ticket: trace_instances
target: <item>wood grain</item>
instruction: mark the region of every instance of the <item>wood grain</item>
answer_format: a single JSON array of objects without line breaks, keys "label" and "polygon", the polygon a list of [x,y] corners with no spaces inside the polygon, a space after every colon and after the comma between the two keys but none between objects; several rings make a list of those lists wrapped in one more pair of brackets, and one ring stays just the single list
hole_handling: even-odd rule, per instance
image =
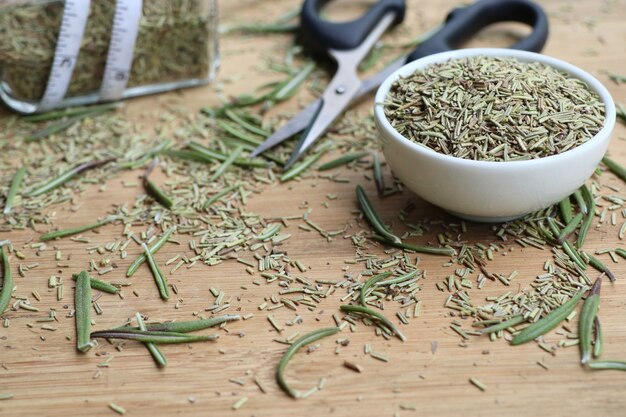
[{"label": "wood grain", "polygon": [[[214,286],[239,300],[229,312],[254,313],[254,319],[229,324],[217,342],[162,347],[170,366],[158,370],[144,346],[129,342],[121,352],[103,342],[98,349],[83,356],[75,351],[73,319],[67,317],[73,306],[71,285],[66,285],[65,299],[58,303],[55,292],[47,288],[48,276],[59,273],[67,284],[71,272],[57,268],[52,249],[35,259],[41,265],[16,280],[17,294],[30,297],[33,290],[40,292],[39,312],[11,311],[5,314],[11,325],[0,330],[0,392],[12,392],[14,399],[0,401],[1,416],[109,416],[115,414],[107,406],[111,401],[126,408],[130,416],[195,416],[236,414],[250,416],[358,416],[430,415],[518,416],[524,414],[551,416],[622,416],[626,407],[626,374],[615,372],[588,373],[579,366],[577,347],[560,349],[555,357],[530,344],[513,348],[503,341],[491,342],[486,338],[472,338],[466,347],[459,347],[460,337],[449,328],[450,314],[442,305],[447,294],[438,291],[434,284],[450,273],[442,258],[423,256],[420,265],[429,274],[422,291],[422,315],[401,328],[409,340],[405,343],[376,337],[371,327],[359,325],[354,333],[342,332],[351,342],[335,354],[334,338],[323,340],[315,353],[297,355],[288,367],[287,377],[296,388],[307,389],[326,377],[325,389],[296,402],[277,389],[273,373],[286,346],[271,341],[295,331],[291,327],[278,336],[256,306],[279,289],[275,284],[254,285],[241,264],[229,261],[214,267],[182,268],[167,279],[179,287],[180,308],[175,309],[176,300],[161,301],[147,268],[141,268],[124,291],[125,299],[105,294],[98,301],[105,313],[94,317],[98,329],[118,325],[139,311],[153,319],[188,320],[213,302],[209,289]],[[626,102],[626,85],[619,86],[609,80],[605,71],[626,74],[626,1],[541,1],[550,16],[551,34],[544,53],[569,61],[596,75],[610,90],[617,102]],[[250,201],[248,209],[268,217],[301,213],[304,201],[312,208],[311,219],[326,228],[356,230],[354,187],[357,182],[373,193],[374,185],[359,173],[343,170],[341,175],[352,180],[348,185],[315,179],[270,187]],[[280,53],[291,40],[290,36],[225,36],[221,39],[222,67],[223,94],[240,94],[276,76],[261,69],[264,57]],[[288,229],[293,236],[284,247],[292,257],[302,260],[311,268],[306,275],[313,279],[341,279],[345,259],[355,256],[349,240],[338,238],[329,243],[316,234],[299,230],[295,223]],[[601,311],[605,340],[605,358],[626,359],[626,326],[622,317],[626,302],[626,261],[611,265],[619,280],[603,289]],[[54,207],[56,225],[67,227],[88,223],[105,214],[113,203],[131,202],[140,190],[121,186],[123,180],[137,180],[137,171],[109,181],[105,193],[92,189],[80,198],[81,210],[72,214],[66,206]],[[518,286],[527,284],[538,273],[549,252],[513,246],[489,264],[489,270],[506,273],[519,270]],[[221,3],[222,22],[270,20],[297,5],[296,1],[265,2],[242,0]],[[409,15],[398,36],[408,38],[440,22],[456,1],[422,0],[409,2]],[[214,85],[155,98],[138,99],[128,103],[130,116],[140,118],[143,111],[158,108],[163,101],[176,96],[192,111],[219,101]],[[393,220],[409,200],[417,203],[411,219],[447,217],[443,213],[408,192],[378,202],[384,219]],[[313,313],[299,309],[304,322],[296,328],[302,333],[333,324],[331,314],[338,311],[340,290]],[[504,45],[524,31],[515,25],[499,25],[482,33],[471,45]],[[617,236],[618,225],[593,228],[586,243],[589,249],[624,246]],[[80,269],[91,259],[83,245],[63,238],[53,244]],[[626,128],[618,123],[609,151],[614,159],[626,165]],[[89,235],[93,244],[104,244],[121,235],[121,226],[109,226]],[[469,241],[493,241],[490,225],[469,224]],[[35,320],[45,316],[52,307],[59,314],[58,331],[43,331]],[[107,279],[123,280],[123,272],[141,248],[135,247]],[[309,98],[304,91],[276,111],[294,111]],[[36,235],[32,230],[0,235],[19,244]],[[160,263],[186,248],[169,245],[155,256]],[[504,292],[504,287],[490,282],[474,299]],[[363,353],[364,343],[391,359],[386,364]],[[272,313],[282,323],[293,318],[296,313],[283,308]],[[607,173],[601,182],[624,189],[623,183]],[[347,359],[364,367],[360,374],[342,366]],[[489,387],[484,393],[468,382],[473,376]],[[249,400],[240,410],[231,411],[232,404],[245,395]],[[252,380],[257,376],[269,389],[264,395]],[[231,377],[245,381],[243,387],[228,381]],[[28,247],[23,250],[31,260],[37,255]],[[550,368],[546,371],[535,363],[540,360]],[[325,195],[335,193],[338,199],[328,201]],[[112,356],[107,368],[97,366]],[[437,342],[437,352],[431,353],[431,342]],[[554,343],[559,337],[553,334],[547,340]],[[372,101],[361,105],[366,112]]]}]

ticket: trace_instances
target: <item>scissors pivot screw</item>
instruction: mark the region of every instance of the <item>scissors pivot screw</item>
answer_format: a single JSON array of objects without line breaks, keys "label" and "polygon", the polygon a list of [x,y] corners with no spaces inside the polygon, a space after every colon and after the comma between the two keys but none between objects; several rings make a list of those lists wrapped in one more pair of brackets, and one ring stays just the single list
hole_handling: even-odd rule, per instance
[{"label": "scissors pivot screw", "polygon": [[346,89],[345,86],[338,86],[335,90],[336,94],[342,95],[341,94],[345,93]]}]

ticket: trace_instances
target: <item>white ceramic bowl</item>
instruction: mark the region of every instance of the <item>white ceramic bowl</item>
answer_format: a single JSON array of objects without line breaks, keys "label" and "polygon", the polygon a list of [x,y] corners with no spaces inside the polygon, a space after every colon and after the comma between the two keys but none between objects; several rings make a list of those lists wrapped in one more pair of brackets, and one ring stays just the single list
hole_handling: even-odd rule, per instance
[{"label": "white ceramic bowl", "polygon": [[[375,100],[375,118],[386,160],[395,174],[410,189],[424,199],[462,218],[476,221],[491,222],[507,221],[544,208],[559,201],[576,190],[591,176],[607,149],[615,123],[615,105],[607,89],[596,79],[585,71],[563,61],[540,54],[517,50],[494,48],[475,48],[457,50],[431,55],[409,63],[399,69],[387,78],[378,89]],[[515,58],[524,62],[540,62],[565,72],[582,80],[599,95],[605,107],[605,122],[598,134],[584,144],[560,154],[532,160],[503,162],[467,160],[439,153],[404,137],[392,127],[384,114],[383,103],[393,82],[401,76],[407,76],[431,64],[477,55]]]}]

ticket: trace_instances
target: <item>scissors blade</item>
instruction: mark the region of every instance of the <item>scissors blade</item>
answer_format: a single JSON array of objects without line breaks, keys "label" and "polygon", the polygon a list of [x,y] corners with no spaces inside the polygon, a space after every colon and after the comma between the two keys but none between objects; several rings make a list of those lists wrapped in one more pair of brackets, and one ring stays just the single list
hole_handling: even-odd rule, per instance
[{"label": "scissors blade", "polygon": [[[299,112],[284,125],[273,133],[260,145],[250,154],[250,157],[254,157],[281,143],[307,128],[320,108],[322,99],[317,99]],[[376,74],[362,81],[362,82],[357,92],[352,99],[348,106],[352,105],[366,95],[370,93],[374,90],[390,75],[396,70],[405,64],[407,55],[404,55],[391,63],[385,68]]]},{"label": "scissors blade", "polygon": [[318,110],[321,103],[321,99],[317,99],[298,113],[284,125],[266,138],[267,139],[250,154],[250,157],[254,157],[279,144],[305,129],[308,126]]},{"label": "scissors blade", "polygon": [[323,96],[316,116],[313,122],[307,130],[305,130],[285,167],[286,170],[305,153],[313,144],[342,113],[349,104],[356,93],[361,83],[356,77],[350,82],[344,84],[336,82],[331,82],[331,88],[327,89]]}]

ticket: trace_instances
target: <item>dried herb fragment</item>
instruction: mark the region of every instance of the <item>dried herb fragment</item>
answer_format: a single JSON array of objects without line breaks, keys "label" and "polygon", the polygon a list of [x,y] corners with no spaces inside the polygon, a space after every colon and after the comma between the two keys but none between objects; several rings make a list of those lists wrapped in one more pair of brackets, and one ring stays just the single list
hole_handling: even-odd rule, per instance
[{"label": "dried herb fragment", "polygon": [[0,291],[0,316],[4,313],[9,306],[14,287],[13,279],[11,269],[8,258],[7,254],[2,246],[0,246],[0,258],[2,262],[3,277],[2,288]]},{"label": "dried herb fragment", "polygon": [[300,396],[298,392],[287,384],[284,375],[285,370],[288,363],[295,353],[297,353],[302,347],[321,339],[335,334],[341,330],[337,327],[333,327],[331,328],[326,328],[315,330],[302,336],[293,342],[285,352],[279,363],[276,374],[276,379],[279,386],[288,394],[293,398],[297,398]]},{"label": "dried herb fragment", "polygon": [[365,217],[373,228],[378,233],[388,241],[395,244],[400,244],[402,243],[401,239],[389,231],[382,221],[372,205],[363,188],[358,184],[356,188],[357,200]]},{"label": "dried herb fragment", "polygon": [[90,317],[91,303],[92,299],[91,294],[90,275],[85,271],[81,271],[76,279],[75,294],[75,319],[77,334],[77,349],[82,352],[88,351],[91,347],[95,346],[94,342],[90,339],[90,333],[91,321]]},{"label": "dried herb fragment", "polygon": [[598,278],[592,287],[589,294],[584,303],[580,313],[578,330],[579,342],[579,346],[581,354],[581,362],[583,365],[588,363],[591,358],[592,352],[592,341],[593,329],[599,306],[601,285],[602,279]]},{"label": "dried herb fragment", "polygon": [[406,337],[402,333],[394,324],[383,315],[376,311],[366,307],[354,305],[341,305],[339,310],[349,313],[363,314],[379,322],[385,326],[389,331],[398,337],[401,341],[405,341]]},{"label": "dried herb fragment", "polygon": [[77,227],[75,228],[65,229],[47,233],[41,236],[40,239],[42,241],[47,241],[56,239],[81,233],[98,228],[111,222],[117,219],[113,217],[109,217],[105,219],[95,223]]},{"label": "dried herb fragment", "polygon": [[22,166],[16,170],[14,175],[8,192],[6,197],[5,204],[3,212],[5,215],[9,214],[12,208],[15,198],[21,187],[22,182],[26,172],[26,168]]},{"label": "dried herb fragment", "polygon": [[558,325],[571,313],[586,291],[586,288],[578,292],[569,300],[536,322],[527,327],[514,336],[510,343],[513,345],[517,345],[525,343],[545,334],[556,327]]}]

